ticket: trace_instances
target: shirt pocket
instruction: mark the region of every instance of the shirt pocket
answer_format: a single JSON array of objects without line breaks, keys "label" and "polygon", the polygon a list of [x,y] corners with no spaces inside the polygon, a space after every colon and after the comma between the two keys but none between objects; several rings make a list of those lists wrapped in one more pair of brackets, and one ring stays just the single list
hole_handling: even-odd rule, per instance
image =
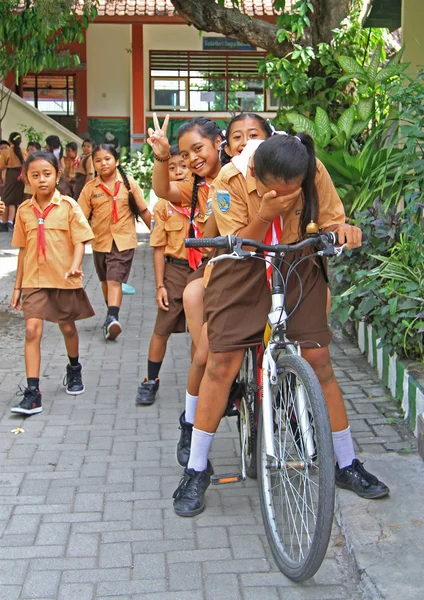
[{"label": "shirt pocket", "polygon": [[167,238],[167,245],[172,246],[170,247],[176,248],[181,244],[184,236],[183,227],[183,223],[177,223],[167,222],[164,226]]},{"label": "shirt pocket", "polygon": [[44,223],[44,229],[53,229],[65,231],[69,231],[70,224],[69,222],[69,218],[68,214],[54,215],[53,214],[55,210],[54,208],[52,212],[48,215]]}]

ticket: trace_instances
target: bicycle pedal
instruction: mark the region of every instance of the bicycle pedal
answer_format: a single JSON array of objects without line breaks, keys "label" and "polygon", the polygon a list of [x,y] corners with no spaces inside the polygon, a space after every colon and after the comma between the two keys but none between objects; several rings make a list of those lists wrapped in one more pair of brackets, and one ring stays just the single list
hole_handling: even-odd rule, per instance
[{"label": "bicycle pedal", "polygon": [[231,483],[236,483],[242,481],[242,478],[240,473],[228,473],[219,475],[216,474],[211,476],[211,483],[214,485],[221,485]]}]

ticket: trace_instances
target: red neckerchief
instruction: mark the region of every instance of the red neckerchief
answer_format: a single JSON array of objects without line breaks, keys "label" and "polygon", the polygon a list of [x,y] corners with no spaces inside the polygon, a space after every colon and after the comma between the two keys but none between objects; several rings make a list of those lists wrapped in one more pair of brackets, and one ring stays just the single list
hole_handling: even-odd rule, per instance
[{"label": "red neckerchief", "polygon": [[[174,210],[188,218],[188,222],[192,224],[195,236],[195,238],[201,238],[202,236],[197,224],[195,223],[194,218],[199,214],[199,209],[197,208],[194,215],[193,221],[190,221],[191,214],[188,208],[184,208],[180,206],[176,206],[169,202],[169,204]],[[188,248],[187,253],[189,265],[195,271],[201,263],[202,259],[202,250],[195,248]]]},{"label": "red neckerchief", "polygon": [[116,201],[117,201],[117,196],[119,192],[121,181],[117,180],[115,183],[113,194],[109,189],[109,188],[102,183],[99,184],[101,188],[107,195],[111,196],[113,200],[112,215],[113,221],[115,225],[119,220]]},{"label": "red neckerchief", "polygon": [[[264,244],[271,245],[279,244],[280,243],[283,227],[283,220],[281,216],[279,216],[274,219],[269,228],[264,238]],[[266,262],[266,272],[268,284],[271,290],[272,286],[271,282],[272,280],[272,261],[271,257],[275,254],[266,252],[265,255],[266,257],[270,257]]]},{"label": "red neckerchief", "polygon": [[38,221],[37,238],[37,263],[39,259],[40,249],[44,257],[45,262],[46,260],[46,245],[44,227],[44,223],[47,216],[54,207],[56,205],[52,203],[46,207],[42,213],[32,204],[32,208],[36,217]]}]

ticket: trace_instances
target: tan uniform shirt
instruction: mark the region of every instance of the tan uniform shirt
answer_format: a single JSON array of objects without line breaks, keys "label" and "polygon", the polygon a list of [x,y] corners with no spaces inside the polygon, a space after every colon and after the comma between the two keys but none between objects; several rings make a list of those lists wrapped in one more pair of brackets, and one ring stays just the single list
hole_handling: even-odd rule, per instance
[{"label": "tan uniform shirt", "polygon": [[65,274],[72,265],[74,254],[74,248],[77,243],[84,243],[95,237],[85,217],[77,203],[72,199],[62,195],[56,190],[55,194],[51,201],[55,206],[47,216],[44,223],[44,229],[46,245],[46,261],[41,251],[37,262],[37,242],[38,220],[32,208],[33,204],[42,214],[42,211],[34,197],[22,203],[17,212],[12,242],[12,246],[16,247],[25,248],[25,253],[22,288],[40,288],[73,289],[82,287],[82,277],[64,278]]},{"label": "tan uniform shirt", "polygon": [[[261,203],[261,199],[257,194],[255,178],[251,175],[249,168],[246,180],[234,165],[228,164],[221,171],[211,186],[210,193],[211,207],[207,207],[209,213],[212,208],[221,235],[236,234],[245,227],[255,218]],[[330,177],[323,164],[317,159],[317,169],[315,181],[318,195],[318,224],[324,231],[334,229],[345,222],[345,214],[343,206]],[[299,227],[303,204],[303,193],[300,188],[298,195],[294,197],[286,212],[282,215],[283,219],[283,230],[280,243],[292,243],[300,239]]]},{"label": "tan uniform shirt", "polygon": [[[119,251],[136,248],[137,244],[135,224],[135,217],[130,208],[128,200],[129,193],[118,170],[115,175],[121,183],[116,202],[117,202],[118,221],[114,224],[112,215],[113,203],[113,198],[100,187],[102,182],[99,176],[86,184],[79,197],[78,203],[87,219],[90,218],[90,222],[95,238],[92,243],[93,250],[100,252],[110,252],[114,241]],[[146,210],[147,206],[140,188],[134,180],[129,177],[130,186],[140,212]]]},{"label": "tan uniform shirt", "polygon": [[[23,163],[18,158],[13,147],[11,147],[0,154],[0,170],[7,168],[13,168],[22,167]],[[21,148],[22,155],[25,162],[28,155],[28,153],[25,149]]]},{"label": "tan uniform shirt", "polygon": [[76,159],[72,158],[65,157],[63,158],[64,166],[64,176],[68,182],[72,180],[75,176],[76,168]]},{"label": "tan uniform shirt", "polygon": [[184,239],[188,237],[189,219],[184,215],[178,212],[170,202],[160,198],[154,206],[152,224],[154,223],[150,237],[150,247],[165,247],[164,251],[165,255],[182,260],[187,260],[187,251],[184,245]]},{"label": "tan uniform shirt", "polygon": [[[206,206],[210,189],[210,185],[202,180],[198,186],[197,207],[199,209],[199,213],[195,218],[195,222],[198,226],[201,234],[203,237],[205,224],[207,218],[205,215],[206,211]],[[181,205],[191,210],[192,202],[192,197],[194,181],[194,175],[190,179],[179,182],[174,182],[179,188],[181,196]]]},{"label": "tan uniform shirt", "polygon": [[94,173],[94,168],[92,158],[93,157],[89,154],[90,155],[82,155],[80,158],[79,163],[75,168],[75,174],[78,173],[82,174],[87,175],[90,173]]}]

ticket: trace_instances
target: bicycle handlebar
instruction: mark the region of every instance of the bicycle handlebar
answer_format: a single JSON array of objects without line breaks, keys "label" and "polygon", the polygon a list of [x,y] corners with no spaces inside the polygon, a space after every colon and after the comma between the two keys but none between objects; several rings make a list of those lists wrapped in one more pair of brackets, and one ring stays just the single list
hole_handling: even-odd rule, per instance
[{"label": "bicycle handlebar", "polygon": [[255,240],[237,237],[233,235],[224,236],[220,236],[213,238],[189,238],[185,239],[185,248],[198,248],[205,247],[219,249],[223,249],[232,252],[236,246],[250,246],[264,252],[289,253],[296,252],[312,246],[318,248],[324,248],[329,245],[333,246],[337,245],[338,241],[337,233],[333,232],[327,232],[311,236],[301,241],[294,244],[286,244],[268,245]]}]

